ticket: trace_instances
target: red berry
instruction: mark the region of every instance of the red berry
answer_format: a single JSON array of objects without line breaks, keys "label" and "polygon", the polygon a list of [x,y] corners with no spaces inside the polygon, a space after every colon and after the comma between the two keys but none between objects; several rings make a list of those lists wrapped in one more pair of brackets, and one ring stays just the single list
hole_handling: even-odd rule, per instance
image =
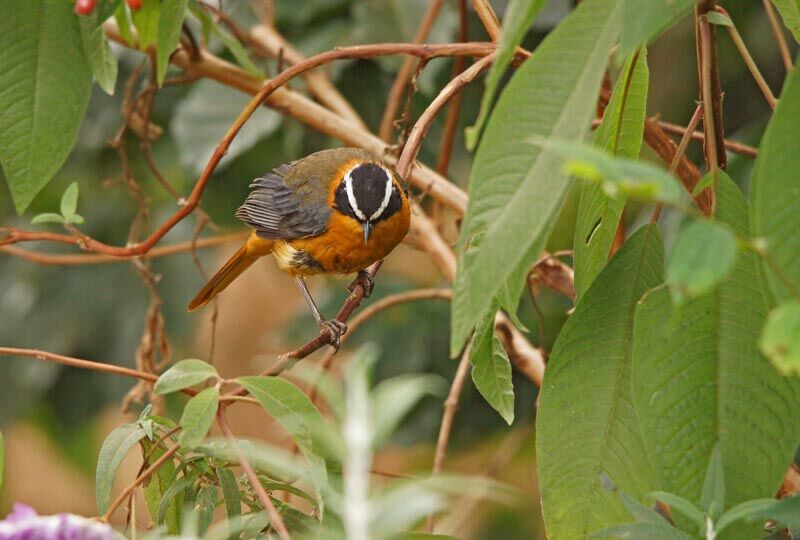
[{"label": "red berry", "polygon": [[142,1],[140,0],[126,0],[127,4],[131,10],[137,11],[141,9],[142,5]]},{"label": "red berry", "polygon": [[92,13],[95,8],[96,0],[76,0],[74,8],[75,13],[79,15],[88,15]]}]

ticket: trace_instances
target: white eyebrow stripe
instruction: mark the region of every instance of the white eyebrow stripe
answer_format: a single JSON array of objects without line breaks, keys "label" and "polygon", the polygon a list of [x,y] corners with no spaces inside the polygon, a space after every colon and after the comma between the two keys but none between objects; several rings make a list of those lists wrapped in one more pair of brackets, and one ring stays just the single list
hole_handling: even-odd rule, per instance
[{"label": "white eyebrow stripe", "polygon": [[378,218],[385,211],[389,204],[393,188],[392,176],[390,172],[385,168],[381,167],[387,176],[387,181],[386,181],[384,197],[380,206],[370,217],[370,222]]},{"label": "white eyebrow stripe", "polygon": [[356,198],[353,191],[351,172],[358,166],[351,168],[346,174],[345,177],[345,188],[349,203],[352,209],[359,219],[365,222],[367,219],[363,212],[362,212],[358,206]]}]

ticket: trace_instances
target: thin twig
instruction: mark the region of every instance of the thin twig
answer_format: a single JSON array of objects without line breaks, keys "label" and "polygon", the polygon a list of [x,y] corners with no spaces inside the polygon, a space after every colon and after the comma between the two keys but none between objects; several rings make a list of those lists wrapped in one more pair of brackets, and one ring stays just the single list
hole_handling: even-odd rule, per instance
[{"label": "thin twig", "polygon": [[19,356],[35,358],[43,361],[57,363],[74,367],[115,374],[147,381],[154,382],[158,379],[157,375],[120,366],[76,358],[53,353],[36,349],[31,349],[4,347],[0,347],[0,355],[7,356]]},{"label": "thin twig", "polygon": [[783,30],[783,28],[778,18],[772,5],[772,0],[762,0],[766,12],[769,20],[770,25],[778,47],[784,65],[787,72],[788,72],[794,69],[794,64]]},{"label": "thin twig", "polygon": [[[380,125],[378,133],[379,137],[387,142],[391,141],[393,125],[403,94],[412,74],[414,67],[414,57],[406,57],[403,62],[395,78],[387,98],[387,104]],[[441,9],[443,0],[431,0],[412,43],[419,44],[424,43]]]},{"label": "thin twig", "polygon": [[271,527],[277,531],[282,540],[290,540],[290,536],[282,517],[275,507],[244,452],[241,448],[227,421],[224,407],[220,407],[217,413],[217,418],[218,424],[221,430],[235,450],[241,466],[249,480],[252,487],[258,496],[264,508],[269,515]]},{"label": "thin twig", "polygon": [[501,31],[499,21],[488,0],[472,0],[472,5],[488,34],[493,42],[497,42],[499,39]]},{"label": "thin twig", "polygon": [[[777,104],[777,100],[774,94],[758,68],[735,25],[732,23],[726,27],[734,44],[760,90],[767,101],[771,109],[774,110]],[[716,6],[714,10],[730,19],[730,17],[725,9],[720,6]]]},{"label": "thin twig", "polygon": [[[460,360],[447,397],[443,405],[444,409],[442,420],[440,426],[432,469],[432,477],[438,476],[442,470],[455,414],[458,408],[458,404],[462,390],[469,372],[470,364],[469,358],[472,347],[471,341],[465,348]],[[428,517],[427,524],[427,532],[433,533],[435,526],[435,516],[432,512]]]},{"label": "thin twig", "polygon": [[[758,156],[758,149],[749,145],[728,139],[724,141],[725,149],[734,153],[754,158]],[[686,127],[676,124],[656,119],[650,119],[656,121],[660,128],[667,133],[682,136],[686,133]],[[694,130],[691,134],[691,139],[703,142],[705,139],[705,134],[701,131]]]},{"label": "thin twig", "polygon": [[[704,146],[707,166],[708,170],[714,172],[720,168],[724,170],[727,166],[727,156],[723,145],[724,137],[722,110],[722,94],[719,77],[715,37],[716,33],[715,25],[710,24],[704,16],[708,12],[714,9],[716,5],[716,0],[703,0],[696,8],[697,43],[699,68],[700,98],[704,105],[704,115],[703,126],[706,137]],[[713,192],[716,193],[716,179]],[[712,198],[712,212],[715,204]]]}]

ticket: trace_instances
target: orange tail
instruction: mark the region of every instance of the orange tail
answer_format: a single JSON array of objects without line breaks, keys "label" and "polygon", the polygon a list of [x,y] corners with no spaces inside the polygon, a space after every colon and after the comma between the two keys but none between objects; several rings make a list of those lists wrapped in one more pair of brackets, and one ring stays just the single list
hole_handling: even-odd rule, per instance
[{"label": "orange tail", "polygon": [[187,310],[191,312],[205,305],[218,294],[224,290],[229,284],[260,257],[271,252],[273,242],[259,237],[254,232],[244,244],[207,283],[198,293],[188,306]]}]

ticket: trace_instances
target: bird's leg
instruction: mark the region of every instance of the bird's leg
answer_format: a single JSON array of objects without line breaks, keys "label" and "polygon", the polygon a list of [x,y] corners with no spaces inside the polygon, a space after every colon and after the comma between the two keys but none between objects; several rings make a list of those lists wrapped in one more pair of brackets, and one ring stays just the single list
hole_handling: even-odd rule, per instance
[{"label": "bird's leg", "polygon": [[353,293],[358,285],[362,286],[364,290],[364,298],[368,298],[372,293],[374,286],[374,279],[367,269],[359,270],[356,278],[351,282],[347,288],[348,292]]},{"label": "bird's leg", "polygon": [[330,345],[338,350],[341,342],[341,336],[347,331],[347,324],[336,319],[324,319],[321,314],[304,280],[301,276],[295,276],[295,280],[309,306],[316,321],[330,336],[331,340]]}]

